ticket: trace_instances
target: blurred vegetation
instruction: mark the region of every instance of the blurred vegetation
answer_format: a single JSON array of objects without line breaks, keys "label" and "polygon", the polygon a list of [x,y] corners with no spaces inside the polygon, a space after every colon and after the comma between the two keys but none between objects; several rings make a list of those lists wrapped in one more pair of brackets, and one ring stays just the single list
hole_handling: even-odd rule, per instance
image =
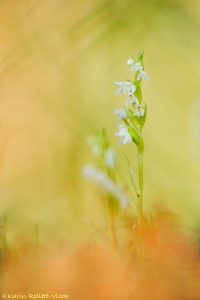
[{"label": "blurred vegetation", "polygon": [[90,153],[85,141],[87,136],[99,128],[106,128],[112,143],[118,150],[118,164],[123,176],[129,182],[125,152],[134,165],[135,149],[130,146],[118,146],[114,134],[116,125],[112,109],[120,107],[122,102],[113,95],[113,81],[127,78],[129,70],[126,65],[126,60],[140,49],[145,52],[145,66],[151,81],[144,86],[145,101],[148,106],[148,118],[145,131],[145,207],[148,212],[155,205],[162,205],[173,210],[182,216],[186,223],[195,228],[199,228],[200,206],[200,190],[199,186],[200,170],[200,97],[199,86],[200,74],[199,70],[200,60],[200,3],[196,0],[135,0],[115,1],[79,0],[75,1],[59,0],[40,1],[36,0],[2,1],[0,3],[0,33],[1,37],[0,52],[0,91],[1,96],[0,109],[0,156],[1,218],[6,221],[7,244],[23,238],[35,242],[35,229],[37,225],[37,238],[44,243],[59,244],[66,240],[75,242],[86,235],[92,235],[92,222],[102,226],[103,222],[100,203],[95,188],[80,177],[80,169],[84,163],[90,161]]}]

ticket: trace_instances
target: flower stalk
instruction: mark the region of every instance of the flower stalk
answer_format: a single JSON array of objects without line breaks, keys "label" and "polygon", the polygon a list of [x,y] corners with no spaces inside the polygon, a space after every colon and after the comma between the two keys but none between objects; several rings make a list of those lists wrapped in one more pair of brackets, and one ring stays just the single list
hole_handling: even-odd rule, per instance
[{"label": "flower stalk", "polygon": [[139,187],[138,202],[138,210],[139,218],[143,219],[143,160],[144,144],[142,139],[141,145],[137,146],[137,156],[138,174]]},{"label": "flower stalk", "polygon": [[120,137],[120,144],[133,143],[137,146],[137,161],[138,179],[138,183],[134,182],[134,178],[132,175],[132,168],[129,162],[129,168],[130,174],[138,201],[138,216],[139,220],[142,220],[144,215],[143,210],[143,155],[144,151],[143,130],[144,125],[146,120],[147,112],[147,108],[142,96],[142,84],[143,80],[148,80],[149,78],[147,74],[144,70],[143,53],[139,51],[137,58],[135,59],[132,57],[128,59],[127,63],[129,66],[131,72],[134,72],[133,80],[121,82],[118,81],[114,83],[117,87],[117,94],[127,94],[123,109],[115,109],[114,112],[117,116],[117,121],[121,123],[118,126],[118,131],[115,135]]},{"label": "flower stalk", "polygon": [[[123,107],[114,110],[116,117],[117,115],[118,131],[114,134],[120,138],[119,144],[135,144],[137,151],[137,177],[127,156],[126,158],[128,163],[130,178],[134,188],[138,202],[137,201],[138,212],[137,210],[138,220],[138,229],[140,229],[144,219],[143,202],[143,156],[144,152],[143,129],[146,120],[147,112],[147,106],[143,100],[142,89],[142,83],[144,80],[148,80],[148,76],[144,69],[143,57],[143,53],[139,52],[136,58],[130,57],[127,62],[131,72],[133,72],[133,79],[120,82],[116,80],[115,84],[117,88],[116,94],[121,94],[126,96]],[[101,189],[101,195],[105,200],[109,215],[109,226],[113,245],[117,250],[118,244],[116,226],[116,221],[119,211],[128,208],[130,198],[126,190],[118,184],[118,176],[116,166],[116,154],[114,149],[109,144],[105,131],[103,130],[89,138],[88,142],[91,148],[93,154],[96,159],[96,164],[88,165],[85,166],[82,171],[83,176],[96,184]]]}]

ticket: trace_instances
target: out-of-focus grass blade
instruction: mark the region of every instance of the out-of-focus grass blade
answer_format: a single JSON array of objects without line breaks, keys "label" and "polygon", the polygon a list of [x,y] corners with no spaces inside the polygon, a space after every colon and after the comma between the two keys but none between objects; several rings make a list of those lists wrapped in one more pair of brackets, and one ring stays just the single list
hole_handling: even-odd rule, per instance
[{"label": "out-of-focus grass blade", "polygon": [[135,192],[138,197],[139,194],[139,190],[137,182],[137,178],[134,171],[133,167],[132,167],[130,162],[127,156],[125,156],[128,166],[129,172],[130,177],[132,185],[133,185]]},{"label": "out-of-focus grass blade", "polygon": [[106,10],[107,10],[111,3],[111,1],[110,0],[103,3],[103,4],[96,7],[90,12],[82,18],[76,22],[73,26],[68,29],[67,30],[67,34],[70,34],[77,30],[78,30],[83,26],[89,22],[89,21],[95,17],[100,15],[100,14]]}]

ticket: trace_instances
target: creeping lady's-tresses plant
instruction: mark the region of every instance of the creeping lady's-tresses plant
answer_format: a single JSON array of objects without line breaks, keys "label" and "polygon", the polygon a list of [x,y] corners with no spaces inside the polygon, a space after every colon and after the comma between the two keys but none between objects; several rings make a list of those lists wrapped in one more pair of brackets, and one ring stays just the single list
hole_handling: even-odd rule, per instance
[{"label": "creeping lady's-tresses plant", "polygon": [[[137,148],[137,154],[138,176],[136,177],[131,166],[129,161],[128,161],[131,180],[133,184],[138,200],[138,213],[139,221],[143,219],[143,154],[144,150],[143,129],[147,114],[147,108],[142,96],[142,84],[143,80],[148,80],[148,75],[144,70],[143,53],[139,52],[136,58],[130,57],[127,62],[133,75],[133,79],[121,82],[114,82],[117,87],[116,94],[121,94],[125,95],[125,100],[122,108],[113,110],[117,116],[118,130],[115,135],[120,137],[120,144],[134,143]],[[116,154],[115,150],[110,145],[105,130],[103,130],[98,132],[88,139],[91,150],[96,160],[95,164],[85,166],[82,171],[84,177],[92,181],[98,185],[102,192],[103,199],[105,199],[109,212],[111,223],[111,227],[114,245],[116,245],[117,241],[115,227],[115,220],[119,210],[127,207],[129,203],[130,195],[127,195],[127,191],[119,184],[117,179]]]},{"label": "creeping lady's-tresses plant", "polygon": [[[117,109],[113,112],[117,115],[117,119],[119,123],[118,128],[116,135],[120,137],[120,144],[133,143],[136,145],[137,149],[138,178],[138,184],[139,189],[135,189],[136,194],[138,198],[138,206],[139,216],[143,218],[143,156],[144,148],[143,133],[143,129],[145,122],[147,114],[147,108],[142,96],[142,84],[143,80],[148,80],[149,78],[147,74],[144,70],[143,53],[139,51],[137,58],[132,57],[128,59],[127,63],[130,68],[130,71],[133,72],[133,79],[128,81],[120,82],[114,82],[117,87],[116,94],[123,94],[126,96],[123,108],[121,109]],[[136,187],[137,183],[134,183],[134,187]]]}]

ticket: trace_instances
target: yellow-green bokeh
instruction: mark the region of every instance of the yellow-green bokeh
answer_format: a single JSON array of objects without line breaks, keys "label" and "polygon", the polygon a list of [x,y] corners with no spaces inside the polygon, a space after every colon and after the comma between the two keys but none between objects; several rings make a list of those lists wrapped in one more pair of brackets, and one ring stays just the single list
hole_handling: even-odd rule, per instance
[{"label": "yellow-green bokeh", "polygon": [[145,66],[151,80],[144,84],[144,99],[148,106],[148,117],[145,128],[145,208],[149,211],[153,205],[160,203],[180,213],[190,225],[197,226],[200,215],[200,93],[199,89],[200,73],[200,5],[198,0],[135,0],[115,1],[79,0],[75,1],[59,0],[40,1],[36,0],[2,1],[0,3],[0,34],[1,38],[0,49],[0,170],[1,214],[2,220],[6,220],[9,242],[23,238],[34,239],[34,227],[38,224],[40,238],[55,243],[59,243],[66,239],[76,241],[77,237],[92,234],[92,223],[102,224],[101,205],[92,184],[86,183],[80,175],[80,170],[83,164],[93,161],[86,143],[86,136],[99,128],[105,127],[112,143],[118,150],[118,163],[122,173],[128,181],[127,170],[124,154],[127,153],[134,165],[135,157],[135,150],[133,146],[119,146],[114,135],[116,124],[113,109],[122,107],[123,99],[114,95],[113,81],[128,79],[130,75],[126,62],[127,58],[141,50],[145,51]]}]

